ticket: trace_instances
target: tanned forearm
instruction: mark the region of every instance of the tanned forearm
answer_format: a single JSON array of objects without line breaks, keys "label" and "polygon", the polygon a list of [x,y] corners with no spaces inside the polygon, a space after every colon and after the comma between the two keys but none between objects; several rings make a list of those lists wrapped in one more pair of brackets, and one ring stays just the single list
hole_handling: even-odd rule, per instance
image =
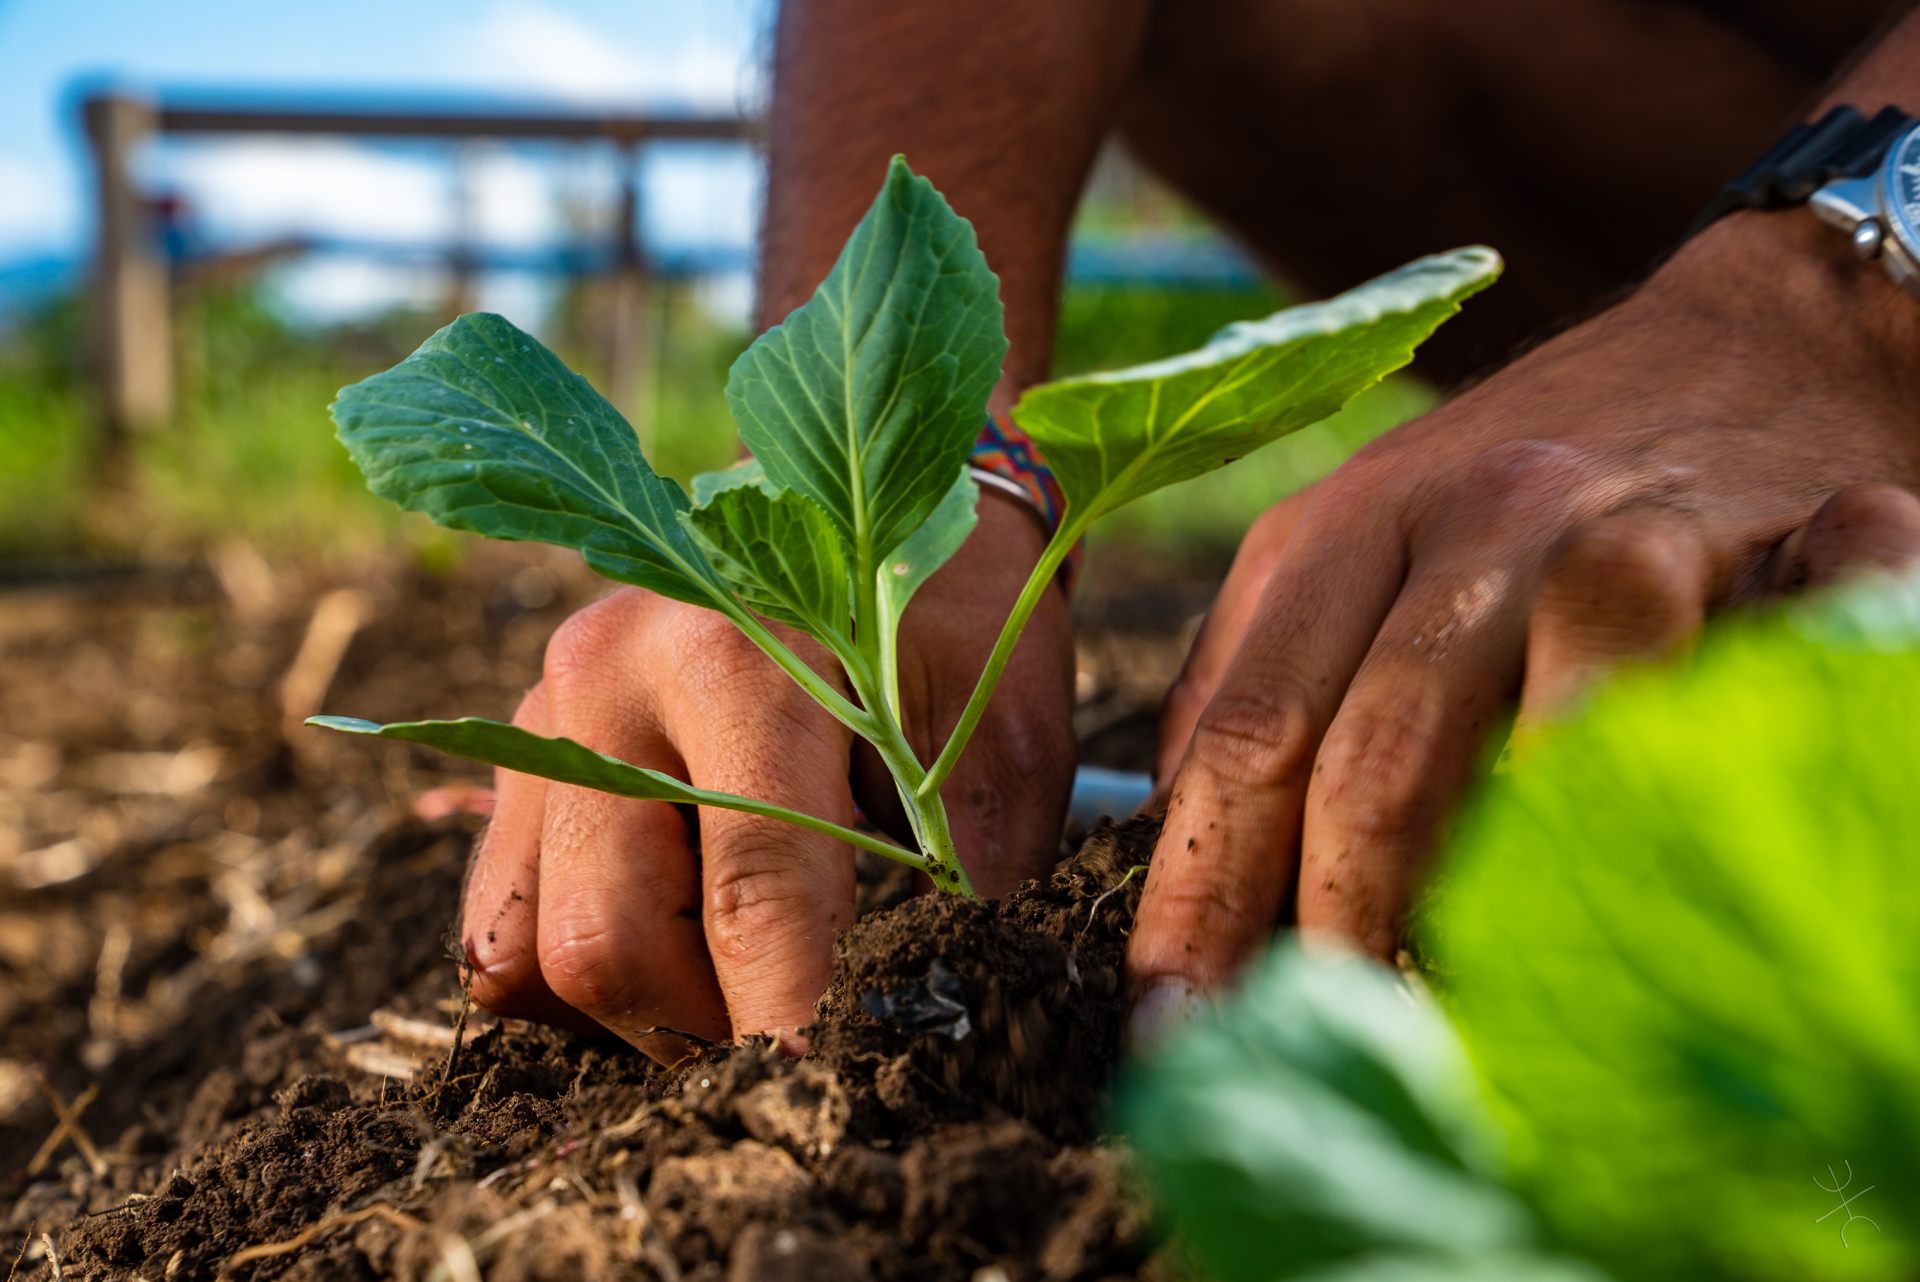
[{"label": "tanned forearm", "polygon": [[1911,115],[1920,116],[1920,9],[1892,25],[1871,47],[1863,51],[1836,80],[1822,103],[1822,108],[1847,102],[1870,114],[1881,106],[1896,105]]},{"label": "tanned forearm", "polygon": [[758,308],[760,326],[773,324],[808,297],[878,188],[888,157],[901,152],[975,225],[984,253],[1000,278],[1010,347],[1005,376],[991,408],[1003,413],[1023,387],[1047,377],[1068,226],[1097,148],[1110,127],[1117,97],[1135,63],[1148,0],[983,0],[963,5],[945,0],[786,0],[778,19],[767,202]]}]

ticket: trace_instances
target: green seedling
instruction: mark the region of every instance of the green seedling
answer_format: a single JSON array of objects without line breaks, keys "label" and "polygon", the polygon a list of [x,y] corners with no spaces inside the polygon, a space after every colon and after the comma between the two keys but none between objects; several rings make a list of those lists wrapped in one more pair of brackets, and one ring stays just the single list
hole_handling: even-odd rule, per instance
[{"label": "green seedling", "polygon": [[[332,408],[339,436],[376,493],[453,529],[575,548],[603,576],[721,612],[830,714],[874,746],[895,780],[914,837],[912,849],[780,806],[704,789],[561,740],[480,718],[388,724],[319,716],[314,725],[419,743],[508,769],[632,797],[739,810],[822,831],[925,872],[943,891],[974,894],[955,849],[940,792],[985,711],[1021,631],[1074,547],[1101,517],[1152,491],[1205,473],[1326,416],[1409,360],[1416,346],[1500,271],[1498,255],[1477,246],[1419,260],[1337,298],[1228,327],[1199,350],[1145,366],[1053,382],[1027,391],[1012,414],[1051,464],[1068,501],[1064,517],[1018,597],[958,722],[931,764],[915,756],[902,722],[896,649],[901,620],[916,590],[957,551],[974,526],[977,491],[967,464],[1006,350],[998,286],[965,219],[897,157],[878,196],[812,298],[752,344],[731,369],[725,393],[753,461],[695,478],[691,496],[652,470],[619,412],[540,343],[497,315],[463,315],[394,368],[343,390]],[[795,655],[774,625],[813,637],[844,669],[849,698]]]}]

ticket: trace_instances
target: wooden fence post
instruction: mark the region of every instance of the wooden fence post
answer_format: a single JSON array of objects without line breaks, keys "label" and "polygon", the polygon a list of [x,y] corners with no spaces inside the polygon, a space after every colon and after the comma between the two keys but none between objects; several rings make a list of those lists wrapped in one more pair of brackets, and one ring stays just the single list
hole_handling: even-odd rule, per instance
[{"label": "wooden fence post", "polygon": [[615,223],[615,254],[608,308],[608,398],[633,424],[644,452],[651,454],[655,441],[651,302],[647,262],[642,246],[640,191],[640,147],[637,141],[620,149],[621,190]]},{"label": "wooden fence post", "polygon": [[98,224],[93,286],[95,364],[104,446],[112,452],[126,434],[165,422],[172,410],[173,378],[168,276],[164,251],[131,171],[135,151],[155,131],[156,119],[152,105],[130,97],[109,94],[87,98],[83,111],[95,171]]}]

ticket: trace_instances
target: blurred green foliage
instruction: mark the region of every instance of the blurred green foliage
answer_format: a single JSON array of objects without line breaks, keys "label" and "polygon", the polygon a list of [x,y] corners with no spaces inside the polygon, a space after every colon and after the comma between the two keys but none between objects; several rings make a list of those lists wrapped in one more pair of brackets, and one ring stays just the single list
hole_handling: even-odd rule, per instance
[{"label": "blurred green foliage", "polygon": [[[172,422],[131,441],[122,484],[100,485],[86,385],[84,316],[73,302],[56,303],[0,345],[0,558],[62,557],[88,554],[166,556],[238,536],[278,549],[347,556],[399,539],[418,546],[443,547],[452,538],[376,499],[334,436],[327,409],[339,387],[394,364],[439,324],[426,312],[395,312],[368,324],[320,329],[291,322],[256,289],[194,294],[175,308],[177,411]],[[656,332],[665,335],[647,405],[668,470],[682,477],[732,458],[734,437],[719,390],[743,336],[711,323],[688,291],[674,288],[656,294]]]},{"label": "blurred green foliage", "polygon": [[1615,680],[1572,717],[1528,735],[1487,783],[1452,837],[1418,915],[1435,1007],[1384,967],[1276,946],[1242,988],[1130,1070],[1115,1114],[1202,1275],[1218,1282],[1489,1282],[1584,1278],[1727,1282],[1914,1278],[1920,1257],[1920,884],[1910,874],[1920,831],[1920,579],[1865,587],[1777,614],[1720,625],[1691,660]]},{"label": "blurred green foliage", "polygon": [[1628,676],[1601,692],[1584,713],[1520,746],[1465,819],[1424,914],[1440,993],[1508,1125],[1520,1188],[1562,1238],[1633,1277],[1689,1279],[1913,1278],[1920,1258],[1920,882],[1911,873],[1920,848],[1920,583],[1849,594],[1811,612],[1730,625],[1709,636],[1693,664]]},{"label": "blurred green foliage", "polygon": [[[418,310],[393,313],[367,324],[321,329],[292,323],[256,289],[186,293],[176,309],[177,412],[173,422],[132,441],[124,486],[99,486],[87,391],[85,317],[75,301],[56,302],[0,342],[0,559],[59,558],[86,554],[168,556],[232,536],[309,554],[349,556],[396,540],[442,548],[451,538],[371,497],[333,433],[326,410],[338,388],[394,364],[444,319]],[[1103,533],[1215,559],[1229,555],[1249,522],[1267,506],[1335,466],[1354,446],[1424,408],[1429,397],[1415,380],[1398,378],[1360,398],[1342,414],[1220,472],[1136,503],[1103,526]],[[750,336],[713,320],[690,287],[668,286],[654,294],[657,369],[635,416],[663,473],[681,478],[728,463],[737,451],[722,391],[728,367]],[[1271,293],[1089,285],[1068,289],[1061,317],[1058,368],[1061,374],[1126,365],[1197,347],[1227,322],[1267,314],[1282,302]],[[554,347],[602,388],[606,371],[575,326],[562,325]]]},{"label": "blurred green foliage", "polygon": [[1536,1235],[1532,1217],[1498,1180],[1500,1155],[1466,1057],[1438,1010],[1413,1003],[1392,973],[1358,957],[1323,958],[1284,940],[1225,1006],[1183,1029],[1128,1072],[1116,1097],[1115,1121],[1146,1160],[1159,1203],[1210,1282],[1257,1282],[1319,1275],[1319,1270],[1374,1256],[1429,1258],[1523,1251]]}]

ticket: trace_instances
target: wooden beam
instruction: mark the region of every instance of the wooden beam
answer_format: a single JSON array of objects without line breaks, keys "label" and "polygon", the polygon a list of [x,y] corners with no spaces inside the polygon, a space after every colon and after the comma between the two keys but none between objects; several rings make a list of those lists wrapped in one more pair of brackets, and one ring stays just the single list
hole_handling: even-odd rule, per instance
[{"label": "wooden beam", "polygon": [[258,102],[198,102],[178,96],[155,102],[124,94],[104,94],[87,99],[82,108],[95,171],[98,229],[94,268],[95,358],[104,451],[110,467],[128,433],[162,423],[172,414],[174,396],[167,260],[132,171],[134,153],[155,135],[258,134],[355,136],[368,138],[479,139],[614,143],[623,149],[628,178],[621,213],[621,247],[613,273],[610,365],[615,393],[644,420],[648,389],[647,262],[638,240],[637,194],[631,172],[640,145],[664,141],[754,142],[760,135],[757,121],[717,115],[621,116],[444,108],[411,110],[398,107],[309,108]]},{"label": "wooden beam", "polygon": [[176,98],[161,102],[154,113],[158,130],[166,134],[253,133],[350,135],[367,137],[480,138],[573,141],[605,140],[627,145],[657,141],[750,141],[759,135],[756,123],[732,116],[611,116],[537,112],[527,113],[360,109],[317,109],[204,105]]}]

